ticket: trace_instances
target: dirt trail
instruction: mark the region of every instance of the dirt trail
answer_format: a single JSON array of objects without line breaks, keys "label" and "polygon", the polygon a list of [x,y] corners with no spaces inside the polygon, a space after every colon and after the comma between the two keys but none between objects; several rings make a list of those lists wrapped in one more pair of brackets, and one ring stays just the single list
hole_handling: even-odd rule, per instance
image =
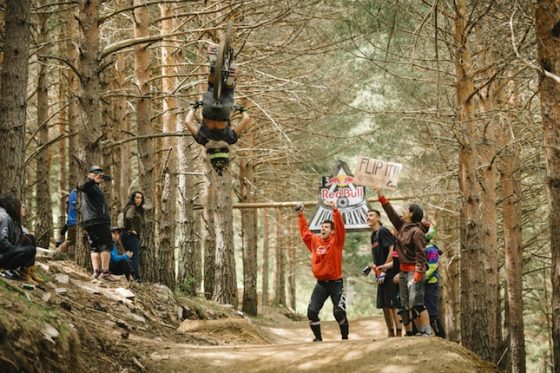
[{"label": "dirt trail", "polygon": [[[0,280],[0,337],[0,372],[33,372],[74,371],[131,373],[136,372],[178,373],[187,372],[212,372],[225,369],[231,372],[292,372],[299,371],[408,373],[420,371],[443,372],[497,372],[495,368],[458,345],[438,338],[387,338],[382,317],[350,320],[350,340],[342,341],[335,321],[322,323],[324,342],[311,342],[312,334],[306,321],[292,321],[277,309],[268,309],[257,319],[247,318],[234,309],[195,297],[186,297],[158,284],[130,284],[123,280],[114,284],[92,282],[90,275],[71,262],[50,261],[40,263],[48,282],[40,288],[24,291],[18,281]],[[135,294],[128,299],[128,290]]]},{"label": "dirt trail", "polygon": [[[143,351],[147,355],[151,354],[157,358],[149,360],[146,366],[147,370],[163,373],[180,372],[213,372],[224,369],[234,372],[278,372],[311,371],[334,372],[397,372],[402,373],[422,371],[437,372],[498,372],[495,368],[479,359],[473,354],[456,344],[436,338],[388,338],[383,336],[384,330],[381,317],[351,321],[351,340],[341,342],[336,325],[332,322],[324,323],[324,343],[310,342],[311,333],[306,322],[286,322],[281,325],[262,325],[258,327],[272,344],[264,345],[202,346],[188,344],[174,343],[163,346],[141,338],[132,338],[136,343],[152,351]],[[229,330],[223,329],[223,337],[227,337]],[[212,325],[213,320],[204,322]]]}]

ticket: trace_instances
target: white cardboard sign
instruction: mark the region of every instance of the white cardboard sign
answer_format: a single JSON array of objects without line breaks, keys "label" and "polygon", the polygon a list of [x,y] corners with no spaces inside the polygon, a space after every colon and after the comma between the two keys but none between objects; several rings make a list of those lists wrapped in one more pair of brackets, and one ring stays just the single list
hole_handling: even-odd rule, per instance
[{"label": "white cardboard sign", "polygon": [[354,182],[357,184],[377,188],[379,187],[389,189],[396,189],[399,177],[403,167],[403,165],[398,163],[393,163],[375,159],[368,158],[360,155],[357,160],[355,172],[353,172],[354,176]]}]

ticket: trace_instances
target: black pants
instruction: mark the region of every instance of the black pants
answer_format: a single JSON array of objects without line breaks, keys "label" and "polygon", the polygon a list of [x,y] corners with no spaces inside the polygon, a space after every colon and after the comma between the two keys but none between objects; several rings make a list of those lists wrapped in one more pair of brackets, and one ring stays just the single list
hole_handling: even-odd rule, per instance
[{"label": "black pants", "polygon": [[0,268],[7,269],[7,270],[16,269],[20,267],[28,267],[33,266],[35,262],[36,248],[33,246],[18,246],[13,250],[9,251],[0,255]]},{"label": "black pants", "polygon": [[128,260],[121,260],[119,261],[110,261],[110,264],[109,269],[112,274],[119,275],[124,275],[128,278],[130,277],[131,271],[130,267],[129,262]]},{"label": "black pants", "polygon": [[323,306],[326,299],[330,297],[333,304],[333,314],[340,327],[342,336],[345,340],[348,336],[348,322],[346,318],[346,306],[342,279],[337,279],[339,280],[318,281],[312,293],[308,309],[308,318],[312,324],[317,324],[319,321],[319,313]]},{"label": "black pants", "polygon": [[133,255],[129,262],[131,272],[135,280],[140,280],[141,278],[139,269],[140,267],[140,255],[141,257],[140,248],[140,239],[135,235],[126,231],[121,234],[121,241],[126,251],[132,251]]}]

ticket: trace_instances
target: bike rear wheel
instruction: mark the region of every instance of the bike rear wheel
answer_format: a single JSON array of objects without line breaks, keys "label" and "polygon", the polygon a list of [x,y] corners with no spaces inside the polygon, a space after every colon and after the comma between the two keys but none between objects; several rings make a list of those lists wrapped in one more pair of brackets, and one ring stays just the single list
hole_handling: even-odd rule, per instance
[{"label": "bike rear wheel", "polygon": [[229,65],[231,62],[231,52],[230,54],[231,46],[232,22],[228,21],[225,38],[219,43],[217,54],[217,57],[214,69],[214,78],[213,82],[214,90],[213,95],[215,100],[218,101],[220,100],[223,87],[226,79],[229,72]]}]

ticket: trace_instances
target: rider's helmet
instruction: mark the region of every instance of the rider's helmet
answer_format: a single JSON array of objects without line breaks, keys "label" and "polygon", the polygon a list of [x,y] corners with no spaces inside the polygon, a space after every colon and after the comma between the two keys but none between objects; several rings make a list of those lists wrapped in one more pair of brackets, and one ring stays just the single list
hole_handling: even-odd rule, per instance
[{"label": "rider's helmet", "polygon": [[211,148],[207,149],[207,153],[212,166],[220,176],[223,175],[223,171],[228,168],[229,162],[229,148],[225,147],[220,148]]}]

